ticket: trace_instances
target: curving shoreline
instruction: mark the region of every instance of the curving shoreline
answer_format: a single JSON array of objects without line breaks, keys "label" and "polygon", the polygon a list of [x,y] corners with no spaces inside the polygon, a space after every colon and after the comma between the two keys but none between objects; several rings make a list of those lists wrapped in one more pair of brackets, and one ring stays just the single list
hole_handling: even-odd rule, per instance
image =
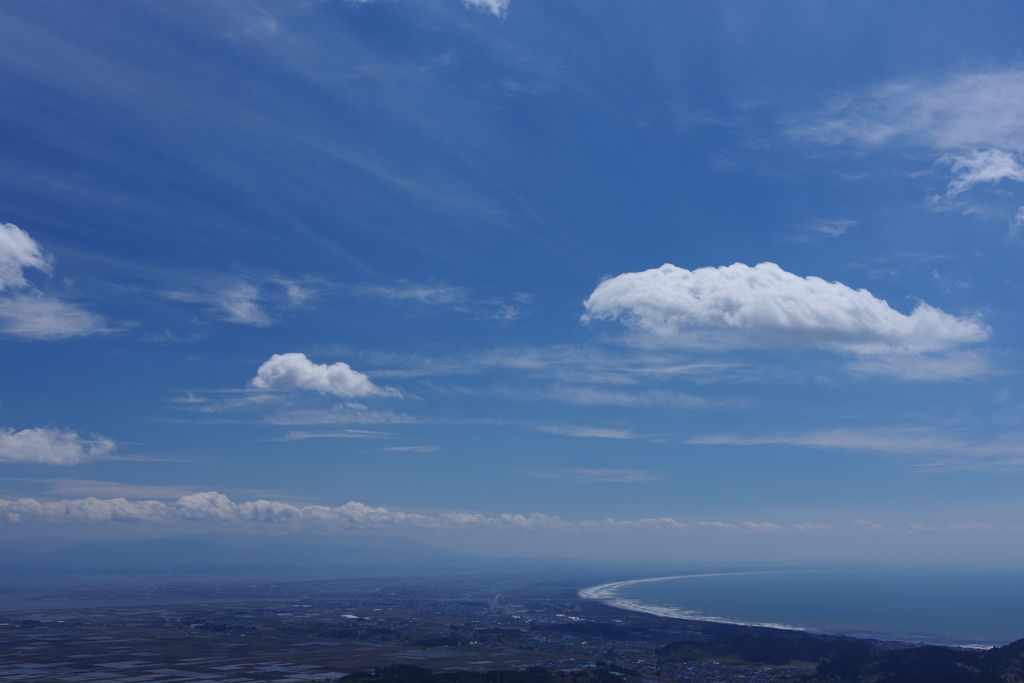
[{"label": "curving shoreline", "polygon": [[669,607],[660,607],[621,597],[617,594],[620,589],[631,585],[692,578],[817,571],[814,569],[781,570],[707,573],[648,578],[615,582],[583,588],[577,592],[578,597],[598,601],[610,606],[631,611],[662,617],[741,626],[768,628],[801,632],[816,635],[838,635],[857,638],[923,644],[950,646],[974,649],[989,649],[996,646],[990,643],[980,644],[954,638],[933,637],[929,638],[902,636],[896,634],[863,630],[840,630],[818,629],[789,624],[770,622],[744,621],[719,617],[695,611]]},{"label": "curving shoreline", "polygon": [[584,588],[577,592],[579,598],[596,600],[613,607],[664,617],[745,626],[812,632],[811,630],[792,625],[778,623],[738,621],[675,608],[659,607],[620,597],[616,594],[617,590],[623,587],[640,583],[647,583],[689,578],[698,578],[718,576],[732,576],[771,573],[779,573],[814,570],[799,569],[794,570],[727,572],[682,575],[621,581]]}]

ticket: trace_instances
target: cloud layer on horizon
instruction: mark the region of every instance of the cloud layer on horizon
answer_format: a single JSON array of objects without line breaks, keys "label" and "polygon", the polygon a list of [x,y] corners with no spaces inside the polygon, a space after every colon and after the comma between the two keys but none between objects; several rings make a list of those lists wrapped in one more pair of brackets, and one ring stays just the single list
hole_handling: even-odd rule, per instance
[{"label": "cloud layer on horizon", "polygon": [[551,533],[609,533],[640,532],[669,534],[718,533],[764,536],[868,533],[872,534],[962,532],[1024,532],[1024,525],[998,525],[980,523],[935,525],[912,524],[890,528],[862,519],[854,520],[847,529],[821,523],[803,523],[783,526],[770,522],[743,522],[701,521],[689,524],[666,517],[631,520],[569,520],[545,514],[502,514],[491,517],[482,514],[455,511],[435,514],[407,513],[352,501],[340,506],[298,505],[276,501],[260,500],[238,503],[217,492],[211,491],[185,495],[172,504],[152,500],[130,501],[124,498],[100,499],[93,497],[56,501],[41,501],[28,497],[16,501],[0,499],[0,523],[19,524],[59,524],[146,523],[164,525],[201,524],[274,525],[293,530],[308,528],[337,531],[475,530]]}]

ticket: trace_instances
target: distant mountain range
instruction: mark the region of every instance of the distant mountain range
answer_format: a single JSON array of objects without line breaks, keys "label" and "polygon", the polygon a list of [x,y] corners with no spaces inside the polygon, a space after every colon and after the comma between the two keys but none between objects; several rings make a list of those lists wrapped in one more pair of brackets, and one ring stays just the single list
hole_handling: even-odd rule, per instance
[{"label": "distant mountain range", "polygon": [[70,539],[36,539],[25,541],[0,541],[0,575],[16,576],[39,575],[173,575],[268,575],[306,577],[374,576],[391,575],[395,576],[555,571],[593,577],[595,581],[614,580],[607,572],[621,573],[621,578],[637,578],[638,574],[658,575],[658,571],[678,571],[678,567],[655,567],[633,563],[595,563],[583,561],[506,558],[497,559],[456,553],[407,539],[351,536],[345,537],[299,534],[280,536],[213,533],[209,534],[170,536],[144,540],[76,542]]},{"label": "distant mountain range", "polygon": [[[342,539],[312,535],[266,536],[235,534],[205,534],[188,536],[169,536],[155,539],[74,543],[53,539],[49,543],[0,541],[0,574],[14,575],[44,573],[68,575],[81,574],[253,574],[280,573],[309,575],[322,574],[408,571],[412,568],[427,573],[482,570],[494,566],[495,560],[449,552],[424,544],[400,538],[349,537]],[[528,566],[532,561],[520,560],[512,563]]]}]

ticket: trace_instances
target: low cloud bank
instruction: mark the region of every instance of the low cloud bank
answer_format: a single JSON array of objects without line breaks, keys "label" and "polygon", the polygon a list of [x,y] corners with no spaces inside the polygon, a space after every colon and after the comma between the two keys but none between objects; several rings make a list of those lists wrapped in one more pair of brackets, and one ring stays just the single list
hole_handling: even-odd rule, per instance
[{"label": "low cloud bank", "polygon": [[100,499],[92,497],[59,501],[40,501],[30,498],[13,501],[0,499],[0,523],[24,524],[29,523],[158,523],[163,525],[230,524],[277,525],[292,529],[314,528],[340,531],[469,530],[569,533],[696,533],[762,535],[768,536],[813,534],[957,532],[1022,532],[1024,525],[994,526],[978,523],[941,526],[911,525],[891,528],[859,519],[843,530],[823,523],[802,523],[785,527],[769,522],[740,522],[704,521],[688,524],[666,517],[631,520],[569,520],[542,514],[503,514],[492,517],[474,513],[452,512],[430,515],[403,512],[351,502],[335,507],[315,505],[302,506],[276,501],[261,500],[237,503],[219,492],[188,494],[169,504],[154,500],[130,501],[124,498]]},{"label": "low cloud bank", "polygon": [[83,522],[143,522],[171,524],[213,522],[310,525],[333,527],[341,530],[477,528],[537,530],[680,530],[688,527],[667,517],[628,521],[604,520],[568,521],[556,516],[509,514],[490,517],[480,514],[451,512],[435,515],[413,514],[351,502],[335,507],[313,505],[299,506],[284,502],[261,500],[237,503],[217,491],[185,495],[171,505],[152,500],[132,502],[124,498],[102,499],[92,498],[47,502],[28,498],[12,501],[0,499],[0,519],[9,522],[44,522],[48,523]]},{"label": "low cloud bank", "polygon": [[921,302],[910,315],[901,314],[866,290],[856,290],[841,283],[792,274],[772,263],[762,263],[752,267],[738,262],[730,266],[701,268],[691,271],[668,264],[644,272],[622,274],[602,282],[585,302],[584,321],[599,319],[620,320],[637,329],[686,344],[703,341],[692,336],[702,333],[717,334],[720,342],[752,346],[815,347],[860,354],[941,352],[960,345],[987,340],[991,330],[974,318],[956,317]]}]

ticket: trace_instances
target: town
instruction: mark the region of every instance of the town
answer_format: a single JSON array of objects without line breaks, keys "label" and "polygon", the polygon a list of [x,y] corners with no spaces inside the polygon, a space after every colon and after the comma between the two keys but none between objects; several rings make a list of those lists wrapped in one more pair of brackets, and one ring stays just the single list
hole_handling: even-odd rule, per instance
[{"label": "town", "polygon": [[[240,683],[327,681],[398,665],[414,665],[438,673],[460,671],[545,670],[573,678],[600,673],[630,682],[795,681],[814,671],[814,663],[757,664],[741,661],[671,661],[657,653],[669,643],[767,630],[666,618],[618,609],[578,597],[571,582],[459,578],[427,581],[368,581],[221,582],[162,585],[89,585],[44,596],[33,602],[38,609],[0,613],[0,680],[114,683]],[[93,603],[102,598],[125,606],[51,609],[47,604]]]}]

